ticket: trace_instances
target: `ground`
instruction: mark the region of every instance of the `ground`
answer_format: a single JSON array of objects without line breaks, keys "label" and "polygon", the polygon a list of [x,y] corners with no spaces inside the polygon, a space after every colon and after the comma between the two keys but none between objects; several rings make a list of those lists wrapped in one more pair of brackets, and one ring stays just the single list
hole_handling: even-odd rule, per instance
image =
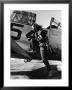
[{"label": "ground", "polygon": [[45,67],[44,63],[40,60],[41,61],[37,60],[33,60],[29,62],[26,62],[25,64],[24,59],[17,59],[11,58],[10,67],[11,75],[11,79],[61,79],[61,61],[57,61],[49,60],[49,62],[51,67],[51,71],[49,71],[51,72],[47,71],[46,65]]}]

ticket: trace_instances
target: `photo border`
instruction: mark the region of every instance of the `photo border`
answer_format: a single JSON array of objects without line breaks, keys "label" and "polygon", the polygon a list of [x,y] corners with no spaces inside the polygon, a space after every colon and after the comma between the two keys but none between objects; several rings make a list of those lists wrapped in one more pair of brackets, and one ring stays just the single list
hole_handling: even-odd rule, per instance
[{"label": "photo border", "polygon": [[[69,50],[70,52],[71,44],[71,40],[70,42],[71,38],[71,34],[72,30],[71,32],[72,27],[71,22],[72,24],[72,16],[71,18],[72,14],[71,12],[72,10],[72,1],[70,0],[1,0],[0,3],[0,88],[7,88],[7,87],[4,87],[4,5],[5,3],[9,3],[12,4],[13,3],[14,4],[19,3],[17,4],[21,3],[19,4],[23,3],[26,4],[24,3],[29,4],[27,3],[31,4],[31,3],[35,4],[33,3],[37,4],[35,3],[40,4],[44,4],[42,3],[46,4],[45,3],[53,4],[51,3],[56,4],[61,4],[59,3],[64,4],[64,3],[67,4],[65,3],[69,4]],[[12,89],[10,86],[9,88],[12,90],[13,86]],[[69,57],[70,59],[70,54]],[[70,61],[69,60],[69,62],[70,62]],[[71,79],[70,80],[71,82]],[[70,84],[70,83],[69,82],[69,84]],[[19,90],[19,87],[18,88]],[[24,88],[25,88],[25,87],[24,86]],[[28,86],[28,88],[29,88],[29,87]],[[8,89],[8,90],[9,90],[10,89]],[[7,90],[7,89],[6,89],[6,90]]]}]

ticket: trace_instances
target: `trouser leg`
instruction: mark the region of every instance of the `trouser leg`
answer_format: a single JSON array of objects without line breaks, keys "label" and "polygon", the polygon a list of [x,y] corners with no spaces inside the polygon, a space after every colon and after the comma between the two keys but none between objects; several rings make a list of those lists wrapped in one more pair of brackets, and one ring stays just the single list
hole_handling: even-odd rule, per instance
[{"label": "trouser leg", "polygon": [[34,39],[32,39],[30,44],[31,50],[32,48],[34,52],[35,49],[35,44]]},{"label": "trouser leg", "polygon": [[43,62],[46,66],[48,71],[50,71],[50,66],[48,61],[47,52],[47,47],[40,47],[41,58],[43,61]]}]

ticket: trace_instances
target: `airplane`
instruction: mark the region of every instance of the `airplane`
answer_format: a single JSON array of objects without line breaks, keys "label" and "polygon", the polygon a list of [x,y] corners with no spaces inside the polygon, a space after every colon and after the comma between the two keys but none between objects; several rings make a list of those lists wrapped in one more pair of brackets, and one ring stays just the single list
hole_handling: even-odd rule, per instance
[{"label": "airplane", "polygon": [[[26,20],[28,19],[25,17],[26,21],[27,22],[20,21],[23,20],[24,20],[21,15],[22,13],[24,14],[24,11],[20,12],[18,11],[14,11],[12,15],[11,26],[11,57],[14,58],[24,58],[28,61],[32,61],[30,60],[35,59],[41,60],[40,49],[41,48],[37,47],[36,52],[31,52],[30,49],[31,49],[30,46],[30,42],[26,36],[27,33],[31,31],[30,30],[34,29],[32,28],[32,24],[35,23],[36,18],[36,14],[28,12],[25,12],[28,16],[29,15],[31,16],[27,18],[31,18],[30,17],[32,18],[32,16],[34,20],[32,21],[31,19],[30,22]],[[52,17],[50,22],[50,26],[49,26],[43,30],[47,30],[48,32],[49,44],[48,55],[48,59],[51,60],[57,60],[61,61],[61,28],[58,28],[60,26],[61,27],[61,23],[59,22],[56,23],[55,20],[56,19]],[[52,25],[52,23],[55,23],[59,26],[54,27],[56,25]],[[17,21],[15,20],[16,18],[17,20]],[[18,16],[16,15],[18,14]],[[16,17],[17,16],[17,19]]]}]

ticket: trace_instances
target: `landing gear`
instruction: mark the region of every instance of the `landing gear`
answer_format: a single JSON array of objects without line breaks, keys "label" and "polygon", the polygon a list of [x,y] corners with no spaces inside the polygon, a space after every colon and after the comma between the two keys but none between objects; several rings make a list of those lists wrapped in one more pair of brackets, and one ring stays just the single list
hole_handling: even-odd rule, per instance
[{"label": "landing gear", "polygon": [[26,63],[31,61],[31,59],[24,59],[25,64]]}]

